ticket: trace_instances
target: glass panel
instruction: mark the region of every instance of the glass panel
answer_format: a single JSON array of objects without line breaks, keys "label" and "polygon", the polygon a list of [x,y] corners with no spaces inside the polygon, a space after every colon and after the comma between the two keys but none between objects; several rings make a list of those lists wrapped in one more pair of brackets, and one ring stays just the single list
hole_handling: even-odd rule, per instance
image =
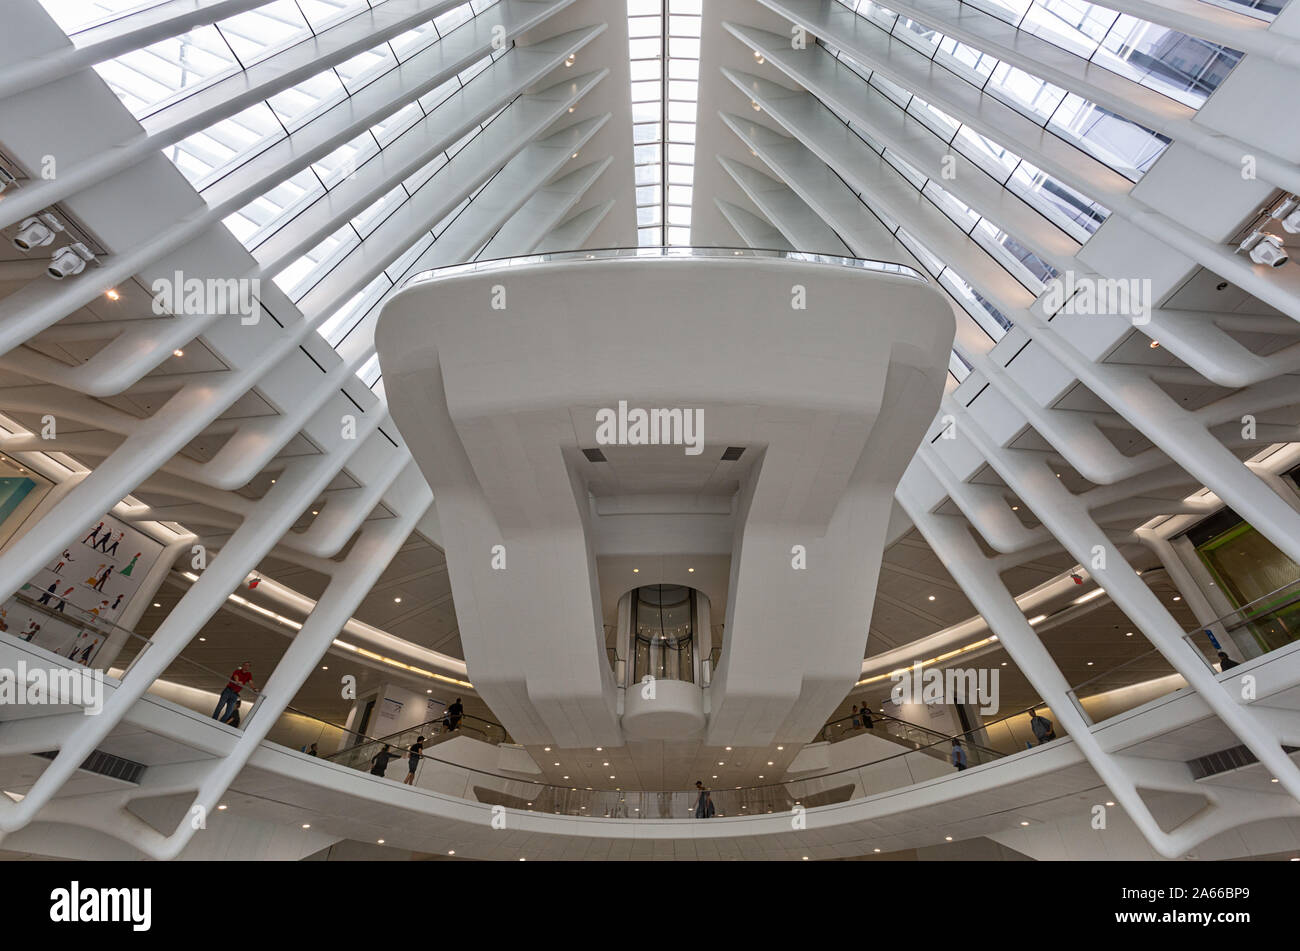
[{"label": "glass panel", "polygon": [[1230,72],[1243,55],[1238,51],[1122,14],[1093,57],[1093,61],[1195,108],[1199,108]]}]

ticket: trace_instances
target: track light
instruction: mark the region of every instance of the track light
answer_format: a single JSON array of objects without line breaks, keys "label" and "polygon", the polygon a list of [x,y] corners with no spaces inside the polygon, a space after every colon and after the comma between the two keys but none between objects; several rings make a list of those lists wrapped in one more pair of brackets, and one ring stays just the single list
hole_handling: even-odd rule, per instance
[{"label": "track light", "polygon": [[1271,218],[1279,221],[1283,229],[1289,233],[1300,233],[1300,199],[1293,195],[1288,195],[1269,213]]},{"label": "track light", "polygon": [[25,253],[39,247],[46,247],[54,242],[58,233],[64,231],[64,227],[53,214],[44,213],[37,217],[29,217],[22,222],[19,229],[12,242],[17,249]]},{"label": "track light", "polygon": [[1280,237],[1257,229],[1250,234],[1239,246],[1238,250],[1248,252],[1250,258],[1254,263],[1276,267],[1282,266],[1289,260],[1289,256]]},{"label": "track light", "polygon": [[54,254],[47,268],[47,272],[51,278],[58,280],[77,275],[84,271],[87,263],[95,260],[95,256],[81,242],[73,245],[61,248]]},{"label": "track light", "polygon": [[1259,242],[1249,252],[1251,260],[1256,263],[1276,267],[1280,267],[1288,261],[1289,256],[1284,249],[1282,239],[1276,235],[1265,234]]}]

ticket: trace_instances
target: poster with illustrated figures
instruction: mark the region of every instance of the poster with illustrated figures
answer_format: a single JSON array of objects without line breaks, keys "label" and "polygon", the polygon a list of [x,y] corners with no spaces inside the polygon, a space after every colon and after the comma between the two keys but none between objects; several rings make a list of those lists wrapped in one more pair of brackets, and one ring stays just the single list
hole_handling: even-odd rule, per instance
[{"label": "poster with illustrated figures", "polygon": [[60,655],[89,666],[132,599],[162,550],[161,544],[107,513],[83,528],[63,546],[58,556],[38,569],[18,592],[0,606],[0,629]]}]

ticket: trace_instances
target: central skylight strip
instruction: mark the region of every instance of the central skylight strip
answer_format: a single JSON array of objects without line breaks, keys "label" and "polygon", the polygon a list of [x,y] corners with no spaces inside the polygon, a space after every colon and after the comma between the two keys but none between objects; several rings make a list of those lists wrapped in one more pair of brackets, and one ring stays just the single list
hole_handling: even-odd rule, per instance
[{"label": "central skylight strip", "polygon": [[638,246],[690,245],[695,133],[698,92],[702,0],[628,0],[629,47],[638,240]]}]

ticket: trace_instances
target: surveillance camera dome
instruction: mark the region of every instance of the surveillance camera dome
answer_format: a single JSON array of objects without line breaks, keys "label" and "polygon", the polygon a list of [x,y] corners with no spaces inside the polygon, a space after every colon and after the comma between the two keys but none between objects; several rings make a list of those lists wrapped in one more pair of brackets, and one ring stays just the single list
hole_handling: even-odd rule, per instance
[{"label": "surveillance camera dome", "polygon": [[35,248],[47,246],[55,240],[56,235],[52,229],[35,217],[31,217],[22,222],[19,230],[13,239],[14,246],[20,251],[27,252]]},{"label": "surveillance camera dome", "polygon": [[71,248],[65,247],[55,253],[47,270],[48,274],[55,280],[61,280],[67,277],[79,274],[86,268],[86,261]]},{"label": "surveillance camera dome", "polygon": [[1276,235],[1265,234],[1249,253],[1251,259],[1254,263],[1277,267],[1284,265],[1289,260],[1289,256],[1283,245],[1282,239]]}]

